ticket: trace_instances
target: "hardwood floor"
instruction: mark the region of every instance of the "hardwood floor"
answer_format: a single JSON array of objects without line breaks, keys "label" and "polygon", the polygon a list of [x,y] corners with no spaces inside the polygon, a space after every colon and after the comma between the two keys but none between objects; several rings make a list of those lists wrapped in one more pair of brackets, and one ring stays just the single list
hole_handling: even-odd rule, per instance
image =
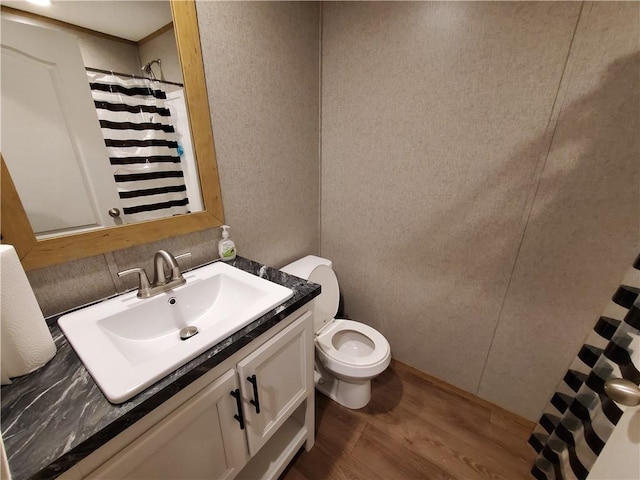
[{"label": "hardwood floor", "polygon": [[535,456],[527,441],[534,424],[496,406],[396,361],[392,361],[390,367],[372,382],[372,400],[366,408],[356,411],[347,409],[316,392],[316,443],[310,452],[301,451],[282,476],[283,480],[355,479],[371,480],[420,479],[527,479]]}]

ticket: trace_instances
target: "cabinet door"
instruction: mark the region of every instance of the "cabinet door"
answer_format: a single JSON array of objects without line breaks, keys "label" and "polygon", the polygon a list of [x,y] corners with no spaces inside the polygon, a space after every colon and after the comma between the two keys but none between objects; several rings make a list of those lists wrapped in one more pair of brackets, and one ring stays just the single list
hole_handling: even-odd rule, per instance
[{"label": "cabinet door", "polygon": [[250,454],[255,455],[261,447],[313,390],[313,337],[312,314],[308,311],[292,324],[237,364],[247,428],[247,438]]},{"label": "cabinet door", "polygon": [[225,479],[234,477],[247,462],[247,451],[244,432],[234,417],[237,413],[237,402],[231,394],[239,388],[235,370],[229,370],[215,381],[193,397],[97,470],[92,473],[88,478],[111,479],[132,478],[141,479]]}]

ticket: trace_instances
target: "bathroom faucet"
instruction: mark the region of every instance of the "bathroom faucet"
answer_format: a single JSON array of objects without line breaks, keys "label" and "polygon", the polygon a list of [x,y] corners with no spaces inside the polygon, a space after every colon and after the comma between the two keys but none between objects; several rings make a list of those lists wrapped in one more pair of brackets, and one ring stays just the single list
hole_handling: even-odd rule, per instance
[{"label": "bathroom faucet", "polygon": [[[154,277],[153,286],[159,286],[179,280],[181,286],[185,281],[181,273],[180,269],[175,257],[170,253],[164,250],[158,250],[154,256]],[[170,277],[168,277],[165,269],[165,265],[169,267]]]},{"label": "bathroom faucet", "polygon": [[[166,292],[186,283],[186,280],[180,271],[177,259],[187,257],[192,253],[186,253],[175,257],[169,252],[165,250],[158,250],[154,256],[154,278],[153,283],[150,283],[146,272],[143,268],[137,267],[123,271],[117,273],[121,277],[126,275],[135,273],[139,275],[139,284],[137,296],[140,298],[149,298],[164,292]],[[165,265],[169,270],[168,275],[165,269]]]}]

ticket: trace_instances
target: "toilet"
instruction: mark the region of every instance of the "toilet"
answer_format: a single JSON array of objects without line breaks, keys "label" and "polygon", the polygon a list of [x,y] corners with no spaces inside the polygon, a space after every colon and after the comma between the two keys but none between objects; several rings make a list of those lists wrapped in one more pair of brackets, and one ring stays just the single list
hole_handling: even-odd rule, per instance
[{"label": "toilet", "polygon": [[281,271],[321,285],[322,291],[314,302],[315,384],[317,390],[349,409],[359,409],[367,405],[371,396],[371,379],[383,372],[389,364],[391,357],[389,344],[385,337],[372,327],[355,321],[335,318],[339,303],[339,286],[330,260],[315,256],[309,255],[283,267]]}]

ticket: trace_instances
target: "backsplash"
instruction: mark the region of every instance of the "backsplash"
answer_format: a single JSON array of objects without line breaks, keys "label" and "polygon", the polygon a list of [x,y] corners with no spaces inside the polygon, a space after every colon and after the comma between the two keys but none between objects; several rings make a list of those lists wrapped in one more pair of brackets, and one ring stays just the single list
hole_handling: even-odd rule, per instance
[{"label": "backsplash", "polygon": [[136,277],[118,277],[116,272],[135,267],[144,267],[150,276],[153,271],[153,256],[158,249],[165,249],[175,255],[190,252],[192,256],[178,261],[181,267],[186,269],[209,262],[217,258],[217,243],[220,239],[220,229],[210,229],[141,245],[100,255],[77,260],[54,266],[28,271],[27,276],[45,317],[137,287]]}]

